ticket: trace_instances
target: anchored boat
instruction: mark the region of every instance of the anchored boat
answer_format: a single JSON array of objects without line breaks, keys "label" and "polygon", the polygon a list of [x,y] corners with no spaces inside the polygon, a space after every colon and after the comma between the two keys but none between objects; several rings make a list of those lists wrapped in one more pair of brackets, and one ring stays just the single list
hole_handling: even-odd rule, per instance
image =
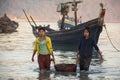
[{"label": "anchored boat", "polygon": [[[74,0],[73,2],[69,2],[61,3],[60,6],[61,4],[61,9],[57,11],[60,12],[61,12],[62,18],[62,20],[61,24],[60,29],[59,31],[56,31],[50,28],[49,26],[45,27],[46,31],[47,29],[46,35],[50,37],[51,37],[53,45],[54,50],[77,50],[77,48],[79,44],[78,45],[81,36],[84,34],[82,33],[85,28],[88,27],[89,27],[91,32],[90,36],[95,40],[96,44],[97,44],[100,34],[102,31],[103,26],[104,22],[105,8],[104,10],[102,2],[100,5],[101,7],[101,11],[99,17],[95,18],[97,19],[90,20],[86,22],[78,24],[77,21],[77,9],[78,11],[77,5],[83,1],[76,1]],[[71,27],[68,29],[67,29],[64,27],[65,23],[64,25],[65,21],[65,18],[68,14],[69,10],[69,6],[72,5],[73,7],[72,6],[72,11],[74,11],[75,20],[74,18],[75,23],[74,21],[75,25],[74,23],[75,26]],[[35,24],[34,26],[31,24],[29,19],[24,10],[23,10],[33,30],[33,34],[34,34],[36,38],[38,35],[37,28],[41,27],[42,26],[37,26],[35,22],[31,16],[30,17],[34,24]]]},{"label": "anchored boat", "polygon": [[4,14],[4,16],[0,18],[0,33],[10,33],[15,32],[19,25],[17,22],[10,20],[7,16],[7,14]]}]

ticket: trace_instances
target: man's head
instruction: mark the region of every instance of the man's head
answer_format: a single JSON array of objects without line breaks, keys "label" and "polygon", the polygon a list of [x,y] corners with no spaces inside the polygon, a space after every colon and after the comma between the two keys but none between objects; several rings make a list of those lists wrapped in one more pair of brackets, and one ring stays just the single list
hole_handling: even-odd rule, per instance
[{"label": "man's head", "polygon": [[45,36],[45,31],[46,33],[45,28],[42,27],[38,29],[39,35],[41,36]]},{"label": "man's head", "polygon": [[90,30],[87,26],[84,30],[84,35],[85,37],[89,37],[90,35]]}]

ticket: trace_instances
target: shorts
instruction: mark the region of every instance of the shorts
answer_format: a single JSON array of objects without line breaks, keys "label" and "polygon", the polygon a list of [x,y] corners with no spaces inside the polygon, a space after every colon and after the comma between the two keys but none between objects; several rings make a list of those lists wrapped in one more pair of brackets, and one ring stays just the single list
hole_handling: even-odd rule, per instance
[{"label": "shorts", "polygon": [[80,60],[79,67],[80,65],[80,70],[84,70],[88,71],[89,69],[89,68],[91,61],[92,58],[91,57],[89,58],[80,58]]}]

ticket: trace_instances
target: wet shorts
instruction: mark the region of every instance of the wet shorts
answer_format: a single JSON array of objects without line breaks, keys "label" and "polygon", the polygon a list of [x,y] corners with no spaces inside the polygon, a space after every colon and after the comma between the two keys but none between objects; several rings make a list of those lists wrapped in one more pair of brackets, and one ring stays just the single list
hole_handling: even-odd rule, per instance
[{"label": "wet shorts", "polygon": [[89,70],[90,63],[92,58],[80,58],[80,62],[79,67],[80,65],[80,70]]}]

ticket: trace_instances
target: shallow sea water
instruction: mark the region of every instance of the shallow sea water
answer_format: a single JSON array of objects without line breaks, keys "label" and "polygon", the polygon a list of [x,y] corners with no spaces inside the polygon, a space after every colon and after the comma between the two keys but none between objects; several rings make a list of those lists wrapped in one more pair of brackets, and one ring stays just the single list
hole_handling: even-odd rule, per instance
[{"label": "shallow sea water", "polygon": [[[20,22],[19,25],[18,32],[17,32],[10,34],[0,34],[0,80],[62,80],[60,79],[65,80],[120,80],[120,52],[117,52],[111,45],[108,39],[104,29],[103,28],[103,32],[101,34],[98,44],[103,54],[104,59],[103,63],[100,64],[99,58],[95,57],[96,54],[95,53],[90,66],[90,70],[87,72],[79,72],[79,67],[77,67],[77,72],[75,73],[69,73],[57,72],[55,71],[53,63],[51,65],[51,71],[40,75],[37,62],[37,56],[35,56],[35,60],[34,64],[31,60],[32,53],[33,47],[33,43],[35,39],[35,37],[33,36],[31,28],[27,22]],[[108,32],[110,36],[111,39],[116,47],[120,50],[120,23],[106,23]],[[75,63],[76,52],[66,51],[54,51],[55,56],[56,60],[56,63]],[[52,27],[52,28],[57,29],[56,24],[54,23],[49,23]],[[45,24],[46,26],[48,23],[38,23],[43,25]]]}]

